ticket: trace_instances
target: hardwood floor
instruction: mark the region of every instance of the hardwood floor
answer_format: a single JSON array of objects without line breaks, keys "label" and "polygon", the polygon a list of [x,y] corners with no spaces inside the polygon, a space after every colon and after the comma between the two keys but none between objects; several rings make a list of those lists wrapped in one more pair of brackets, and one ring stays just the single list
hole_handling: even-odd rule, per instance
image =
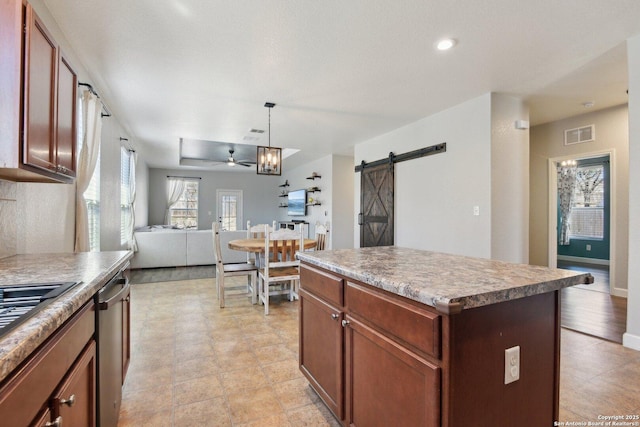
[{"label": "hardwood floor", "polygon": [[558,267],[578,271],[589,271],[594,277],[594,283],[590,285],[581,285],[563,289],[561,299],[561,323],[563,327],[618,343],[622,343],[622,337],[626,329],[627,307],[627,299],[609,295],[609,273],[607,267],[582,264],[573,264],[558,262]]}]

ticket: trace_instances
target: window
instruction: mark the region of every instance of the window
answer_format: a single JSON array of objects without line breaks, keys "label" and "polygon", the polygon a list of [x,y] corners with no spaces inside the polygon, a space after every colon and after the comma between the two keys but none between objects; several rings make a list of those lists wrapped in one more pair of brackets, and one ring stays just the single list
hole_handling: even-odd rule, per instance
[{"label": "window", "polygon": [[605,193],[604,188],[605,170],[603,165],[578,166],[576,173],[576,186],[574,194],[574,204],[572,208],[571,215],[569,237],[574,238],[599,239],[604,238],[604,213]]},{"label": "window", "polygon": [[193,228],[198,229],[198,194],[199,180],[194,180],[184,179],[184,188],[176,203],[170,208],[170,224],[177,227],[190,229]]},{"label": "window", "polygon": [[121,245],[126,245],[129,241],[130,237],[131,221],[133,221],[133,217],[131,195],[131,184],[130,180],[131,174],[131,153],[126,148],[122,147],[121,150],[121,173],[120,177],[121,209],[121,224],[120,229]]},{"label": "window", "polygon": [[243,220],[242,215],[242,190],[217,190],[217,205],[218,219],[222,230],[233,231],[243,229],[242,224]]}]

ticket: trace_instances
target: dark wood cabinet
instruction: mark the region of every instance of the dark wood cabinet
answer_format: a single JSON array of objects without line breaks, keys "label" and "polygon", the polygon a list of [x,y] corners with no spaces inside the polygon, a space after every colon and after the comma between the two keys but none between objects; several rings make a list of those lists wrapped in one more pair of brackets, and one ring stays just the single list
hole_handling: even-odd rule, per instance
[{"label": "dark wood cabinet", "polygon": [[56,144],[55,151],[57,172],[69,177],[76,177],[76,164],[77,126],[76,122],[77,114],[76,110],[77,104],[77,93],[78,81],[77,76],[61,49],[58,64],[57,114],[56,119],[56,136],[55,140]]},{"label": "dark wood cabinet", "polygon": [[61,384],[51,400],[52,411],[54,420],[59,416],[63,422],[63,425],[70,426],[81,426],[92,427],[96,425],[96,345],[93,339],[87,346]]},{"label": "dark wood cabinet", "polygon": [[[55,422],[58,417],[67,417],[78,422],[63,422],[67,426],[90,426],[95,425],[96,360],[94,334],[95,330],[95,319],[94,304],[92,300],[78,311],[9,377],[5,380],[0,388],[0,418],[2,425],[13,426],[42,425]],[[74,403],[64,403],[74,394]]]},{"label": "dark wood cabinet", "polygon": [[[303,262],[301,266],[300,299],[300,368],[314,389],[340,422],[346,426],[391,425],[432,426],[485,426],[508,425],[529,426],[552,425],[558,416],[559,376],[559,293],[555,291],[463,310],[447,307],[440,310]],[[521,358],[519,380],[505,385],[505,350],[519,345]]]},{"label": "dark wood cabinet", "polygon": [[0,151],[0,178],[21,181],[50,182],[72,182],[76,168],[76,133],[77,75],[55,40],[30,5],[17,0],[0,2],[0,42],[2,47],[0,57],[3,77],[2,88],[2,105],[0,109],[3,118],[0,130],[0,136],[3,147]]},{"label": "dark wood cabinet", "polygon": [[346,374],[347,418],[345,424],[351,426],[393,425],[434,427],[440,425],[440,368],[413,353],[377,331],[346,315],[346,356],[345,360]]},{"label": "dark wood cabinet", "polygon": [[337,418],[342,419],[344,411],[343,392],[344,388],[342,359],[343,351],[343,328],[341,324],[343,316],[342,310],[321,300],[305,290],[301,290],[300,307],[300,324],[305,333],[300,335],[299,358],[300,368],[327,405]]}]

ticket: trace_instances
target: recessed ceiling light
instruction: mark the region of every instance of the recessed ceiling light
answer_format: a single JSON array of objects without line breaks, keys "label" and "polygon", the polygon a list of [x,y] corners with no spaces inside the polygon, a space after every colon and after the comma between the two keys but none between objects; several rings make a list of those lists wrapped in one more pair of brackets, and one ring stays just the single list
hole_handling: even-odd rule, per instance
[{"label": "recessed ceiling light", "polygon": [[436,47],[439,50],[443,51],[448,50],[452,48],[456,45],[456,39],[447,38],[441,40],[437,42]]}]

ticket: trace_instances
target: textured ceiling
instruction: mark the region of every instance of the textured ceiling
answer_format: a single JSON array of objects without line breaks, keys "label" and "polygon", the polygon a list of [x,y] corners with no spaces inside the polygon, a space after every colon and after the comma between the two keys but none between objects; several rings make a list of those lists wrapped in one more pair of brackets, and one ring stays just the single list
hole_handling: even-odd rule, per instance
[{"label": "textured ceiling", "polygon": [[[251,138],[250,128],[268,129],[267,100],[276,103],[271,120],[271,145],[301,150],[287,159],[289,167],[332,153],[351,154],[353,145],[490,91],[522,97],[530,103],[532,124],[583,113],[582,102],[595,101],[595,109],[626,103],[626,56],[624,40],[640,32],[640,2],[636,0],[487,0],[481,1],[390,0],[133,0],[43,0],[92,78],[93,83],[151,167],[179,167],[180,138],[239,144],[267,144],[267,131],[257,140]],[[457,38],[458,46],[450,52],[436,52],[434,42],[445,36]]]}]

